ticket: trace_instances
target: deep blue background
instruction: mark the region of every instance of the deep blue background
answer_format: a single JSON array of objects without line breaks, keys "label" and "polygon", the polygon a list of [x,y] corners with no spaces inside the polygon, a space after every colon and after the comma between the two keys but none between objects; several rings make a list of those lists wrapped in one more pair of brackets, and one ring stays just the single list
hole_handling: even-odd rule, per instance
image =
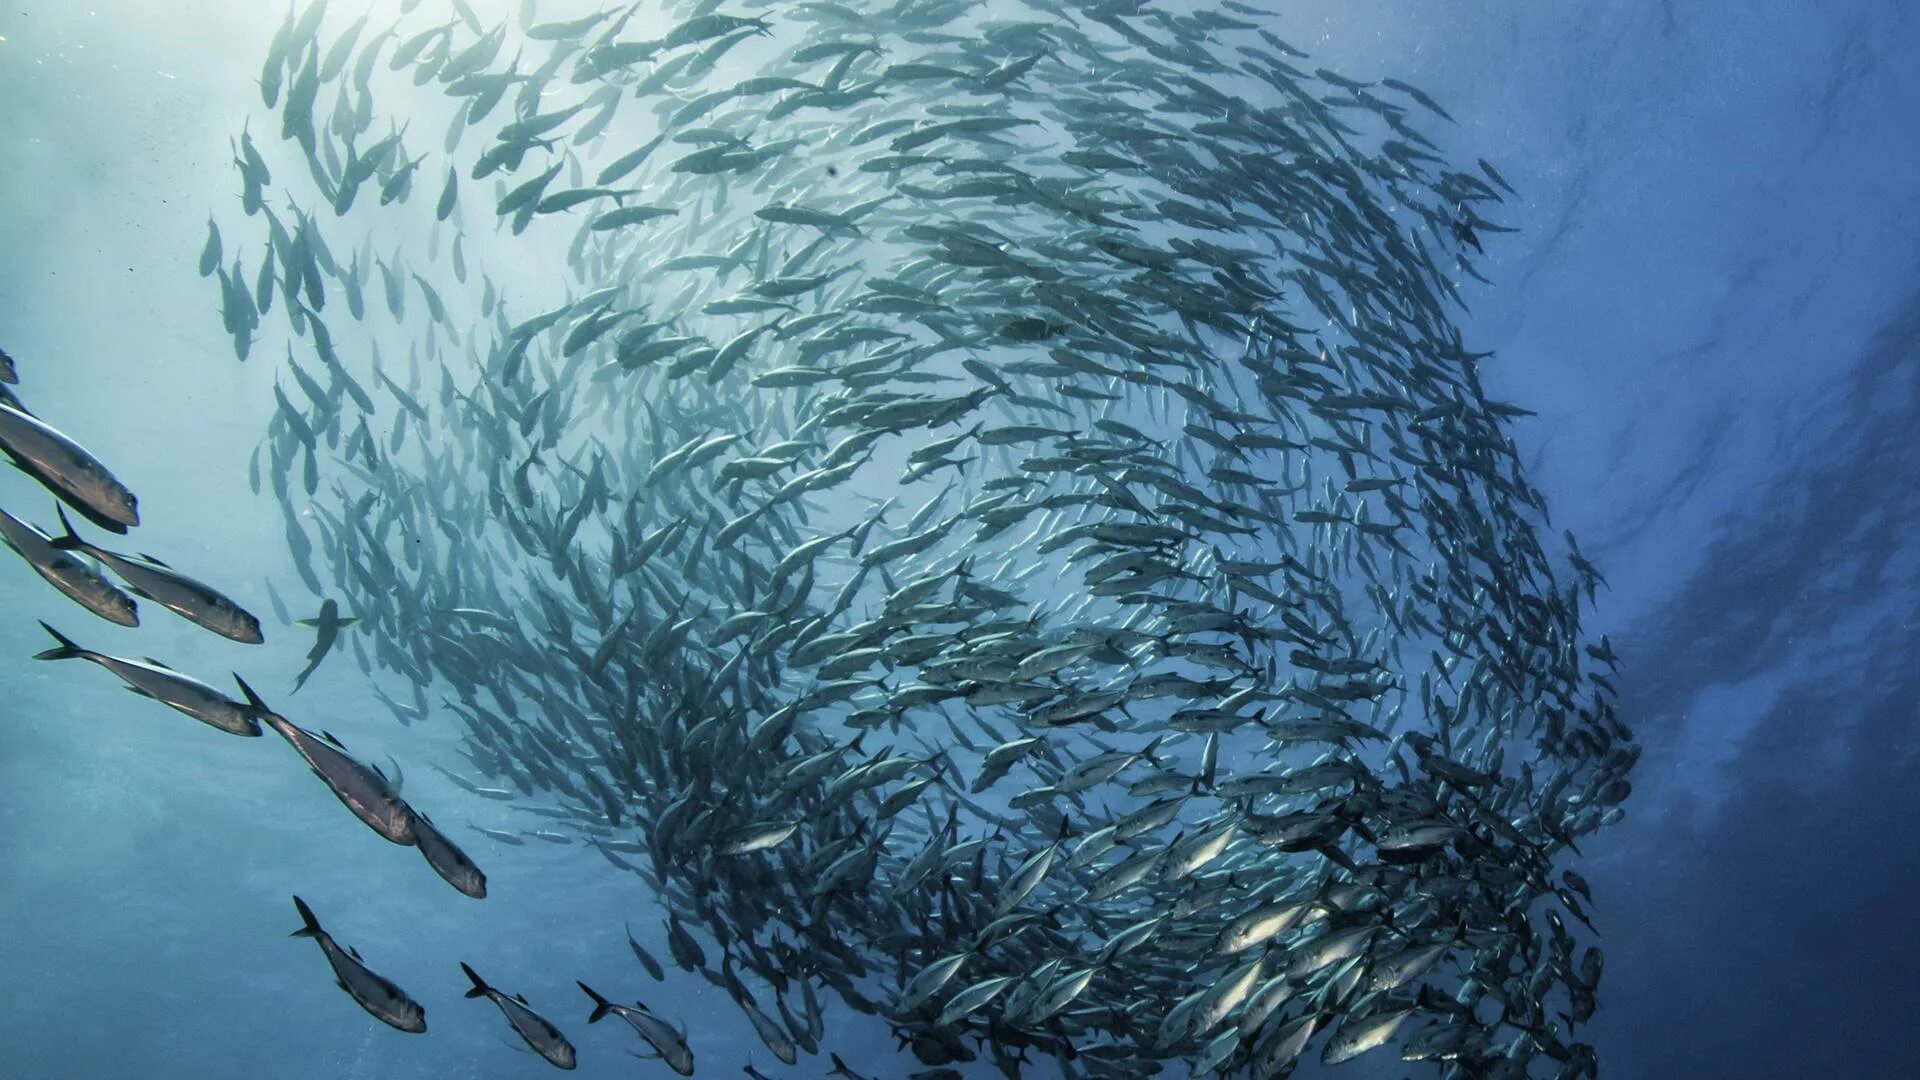
[{"label": "deep blue background", "polygon": [[[1607,1075],[1631,1077],[1920,1077],[1920,952],[1911,899],[1920,893],[1920,634],[1915,628],[1920,542],[1920,15],[1901,3],[1367,3],[1277,4],[1276,31],[1351,77],[1398,76],[1431,91],[1460,122],[1438,134],[1455,154],[1491,158],[1524,195],[1505,215],[1522,233],[1497,238],[1466,329],[1495,395],[1538,411],[1514,427],[1559,525],[1574,529],[1612,584],[1593,619],[1626,658],[1620,707],[1647,745],[1626,822],[1586,848],[1609,963],[1594,1031]],[[291,633],[249,652],[150,616],[137,637],[89,623],[11,561],[0,562],[0,1077],[533,1076],[546,1067],[506,1049],[490,1007],[460,1000],[459,958],[549,1010],[582,1046],[582,1076],[664,1075],[623,1055],[621,1032],[587,1028],[574,977],[690,1021],[703,1074],[821,1075],[825,1062],[780,1070],[712,990],[650,984],[626,955],[621,919],[659,945],[658,911],[581,849],[496,848],[462,830],[493,876],[495,897],[476,905],[440,885],[412,853],[371,840],[276,746],[225,738],[126,697],[95,672],[32,664],[39,616],[102,648],[151,653],[210,676],[236,666],[282,696],[305,651]],[[267,416],[268,364],[233,362],[207,286],[191,273],[208,210],[234,201],[225,138],[259,102],[251,79],[278,12],[249,0],[6,0],[0,17],[0,344],[20,358],[32,402],[112,463],[143,495],[142,547],[221,582],[264,612],[264,578],[288,574],[274,508],[245,490],[244,459]],[[493,803],[474,804],[424,766],[452,756],[449,729],[399,731],[369,700],[351,663],[333,662],[296,701],[298,718],[410,765],[408,793],[443,822],[535,824]],[[426,1002],[434,1034],[415,1040],[377,1027],[333,989],[311,944],[286,940],[297,889],[338,934]],[[833,1044],[857,1066],[891,1075],[882,1031],[835,1017]],[[52,512],[28,482],[0,477],[0,505],[39,520]]]}]

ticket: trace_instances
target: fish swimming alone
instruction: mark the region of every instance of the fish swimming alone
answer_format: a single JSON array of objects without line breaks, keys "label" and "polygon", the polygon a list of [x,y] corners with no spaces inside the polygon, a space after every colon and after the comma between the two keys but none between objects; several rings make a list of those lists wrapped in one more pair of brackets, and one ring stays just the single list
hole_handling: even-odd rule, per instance
[{"label": "fish swimming alone", "polygon": [[45,661],[84,659],[96,664],[120,678],[135,693],[150,698],[208,725],[233,735],[256,737],[262,734],[255,712],[246,705],[232,700],[205,683],[151,660],[135,660],[111,656],[81,647],[42,621],[42,628],[56,640],[57,647],[38,653],[34,659]]},{"label": "fish swimming alone", "polygon": [[556,1027],[536,1012],[519,996],[509,996],[490,986],[468,965],[463,962],[460,967],[473,984],[464,996],[471,998],[487,997],[499,1008],[511,1026],[534,1052],[560,1069],[573,1069],[577,1065],[575,1048]]},{"label": "fish swimming alone", "polygon": [[297,895],[292,899],[304,925],[290,936],[314,938],[334,972],[337,984],[370,1015],[403,1032],[424,1033],[426,1028],[424,1008],[392,982],[369,968],[354,948],[342,948],[320,924],[308,905]]},{"label": "fish swimming alone", "polygon": [[337,641],[341,630],[357,623],[357,618],[340,618],[338,602],[329,597],[323,602],[320,612],[315,618],[295,620],[296,624],[316,630],[316,642],[308,654],[308,663],[295,679],[294,692],[302,688],[307,680],[330,653]]}]

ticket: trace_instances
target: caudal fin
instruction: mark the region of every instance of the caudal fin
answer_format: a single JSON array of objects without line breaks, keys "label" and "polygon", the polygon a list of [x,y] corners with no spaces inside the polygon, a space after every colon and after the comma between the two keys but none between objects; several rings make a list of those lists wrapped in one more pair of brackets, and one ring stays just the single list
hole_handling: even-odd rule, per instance
[{"label": "caudal fin", "polygon": [[1140,752],[1140,756],[1157,767],[1163,763],[1154,755],[1154,751],[1160,746],[1163,737],[1156,735]]},{"label": "caudal fin", "polygon": [[62,536],[50,539],[50,546],[58,550],[67,551],[82,550],[85,546],[85,542],[77,535],[65,513],[64,508],[56,505],[56,512],[63,532]]},{"label": "caudal fin", "polygon": [[316,937],[323,931],[314,914],[306,903],[295,894],[293,901],[299,914],[303,920],[303,927],[293,932],[288,936],[299,937]]},{"label": "caudal fin", "polygon": [[610,1002],[584,983],[576,980],[576,984],[594,1001],[594,1007],[588,1022],[593,1024],[604,1018],[611,1010]]},{"label": "caudal fin", "polygon": [[271,710],[259,696],[242,677],[235,673],[234,678],[245,698],[250,709],[254,712],[261,715],[271,715]]},{"label": "caudal fin", "polygon": [[467,991],[464,996],[468,998],[475,998],[485,996],[491,989],[477,973],[466,963],[460,962],[461,969],[469,978],[472,983],[472,988]]},{"label": "caudal fin", "polygon": [[57,660],[65,660],[85,657],[85,650],[43,621],[39,624],[58,642],[58,647],[35,654],[35,659],[44,661]]}]

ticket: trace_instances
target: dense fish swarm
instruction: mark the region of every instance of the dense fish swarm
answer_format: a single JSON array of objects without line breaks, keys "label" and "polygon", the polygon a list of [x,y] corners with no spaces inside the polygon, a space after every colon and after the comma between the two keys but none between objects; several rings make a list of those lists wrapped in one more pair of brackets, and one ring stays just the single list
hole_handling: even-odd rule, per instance
[{"label": "dense fish swarm", "polygon": [[[822,1049],[821,994],[884,1017],[921,1063],[1059,1061],[1069,1075],[1284,1074],[1311,1049],[1333,1064],[1379,1049],[1456,1076],[1593,1075],[1578,1027],[1592,1015],[1601,954],[1579,940],[1588,888],[1555,861],[1581,837],[1618,818],[1638,749],[1610,707],[1612,652],[1579,632],[1598,575],[1570,544],[1557,564],[1538,535],[1546,514],[1502,425],[1521,410],[1488,399],[1449,312],[1503,182],[1490,165],[1458,171],[1414,123],[1446,114],[1415,87],[1315,70],[1255,6],[1049,0],[542,5],[490,24],[460,0],[411,1],[385,30],[297,7],[273,40],[260,77],[267,109],[234,143],[253,246],[228,257],[214,222],[201,261],[243,360],[276,301],[292,332],[277,411],[254,467],[285,505],[288,540],[313,593],[344,595],[353,651],[415,687],[401,719],[457,713],[478,791],[546,797],[559,824],[647,882],[669,910],[672,959],[729,991],[783,1062]],[[649,1013],[617,1009],[680,1070],[678,1034]]]}]

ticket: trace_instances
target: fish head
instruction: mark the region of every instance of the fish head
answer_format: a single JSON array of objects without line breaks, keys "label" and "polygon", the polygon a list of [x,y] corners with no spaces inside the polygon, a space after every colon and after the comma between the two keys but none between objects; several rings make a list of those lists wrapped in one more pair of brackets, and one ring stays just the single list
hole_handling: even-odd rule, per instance
[{"label": "fish head", "polygon": [[139,621],[136,603],[132,597],[117,589],[107,589],[99,595],[97,613],[111,622],[124,627],[138,627]]},{"label": "fish head", "polygon": [[426,1029],[423,1006],[411,1000],[405,1000],[394,1006],[394,1026],[403,1031],[410,1033],[424,1033]]},{"label": "fish head", "polygon": [[483,899],[487,894],[486,877],[475,864],[464,860],[453,876],[452,884],[462,893],[477,899]]},{"label": "fish head", "polygon": [[128,528],[137,527],[140,523],[137,496],[98,462],[89,461],[84,465],[85,480],[83,484],[90,507],[106,520]]},{"label": "fish head", "polygon": [[476,899],[483,899],[487,896],[486,875],[465,852],[439,834],[430,823],[421,821],[416,815],[412,815],[411,833],[435,870],[450,884],[463,894]]},{"label": "fish head", "polygon": [[260,644],[264,642],[263,630],[258,619],[249,612],[224,597],[219,597],[214,602],[213,607],[217,622],[216,631],[226,637],[243,644]]},{"label": "fish head", "polygon": [[111,495],[111,517],[129,527],[137,527],[140,523],[137,497],[129,490],[121,488]]}]

